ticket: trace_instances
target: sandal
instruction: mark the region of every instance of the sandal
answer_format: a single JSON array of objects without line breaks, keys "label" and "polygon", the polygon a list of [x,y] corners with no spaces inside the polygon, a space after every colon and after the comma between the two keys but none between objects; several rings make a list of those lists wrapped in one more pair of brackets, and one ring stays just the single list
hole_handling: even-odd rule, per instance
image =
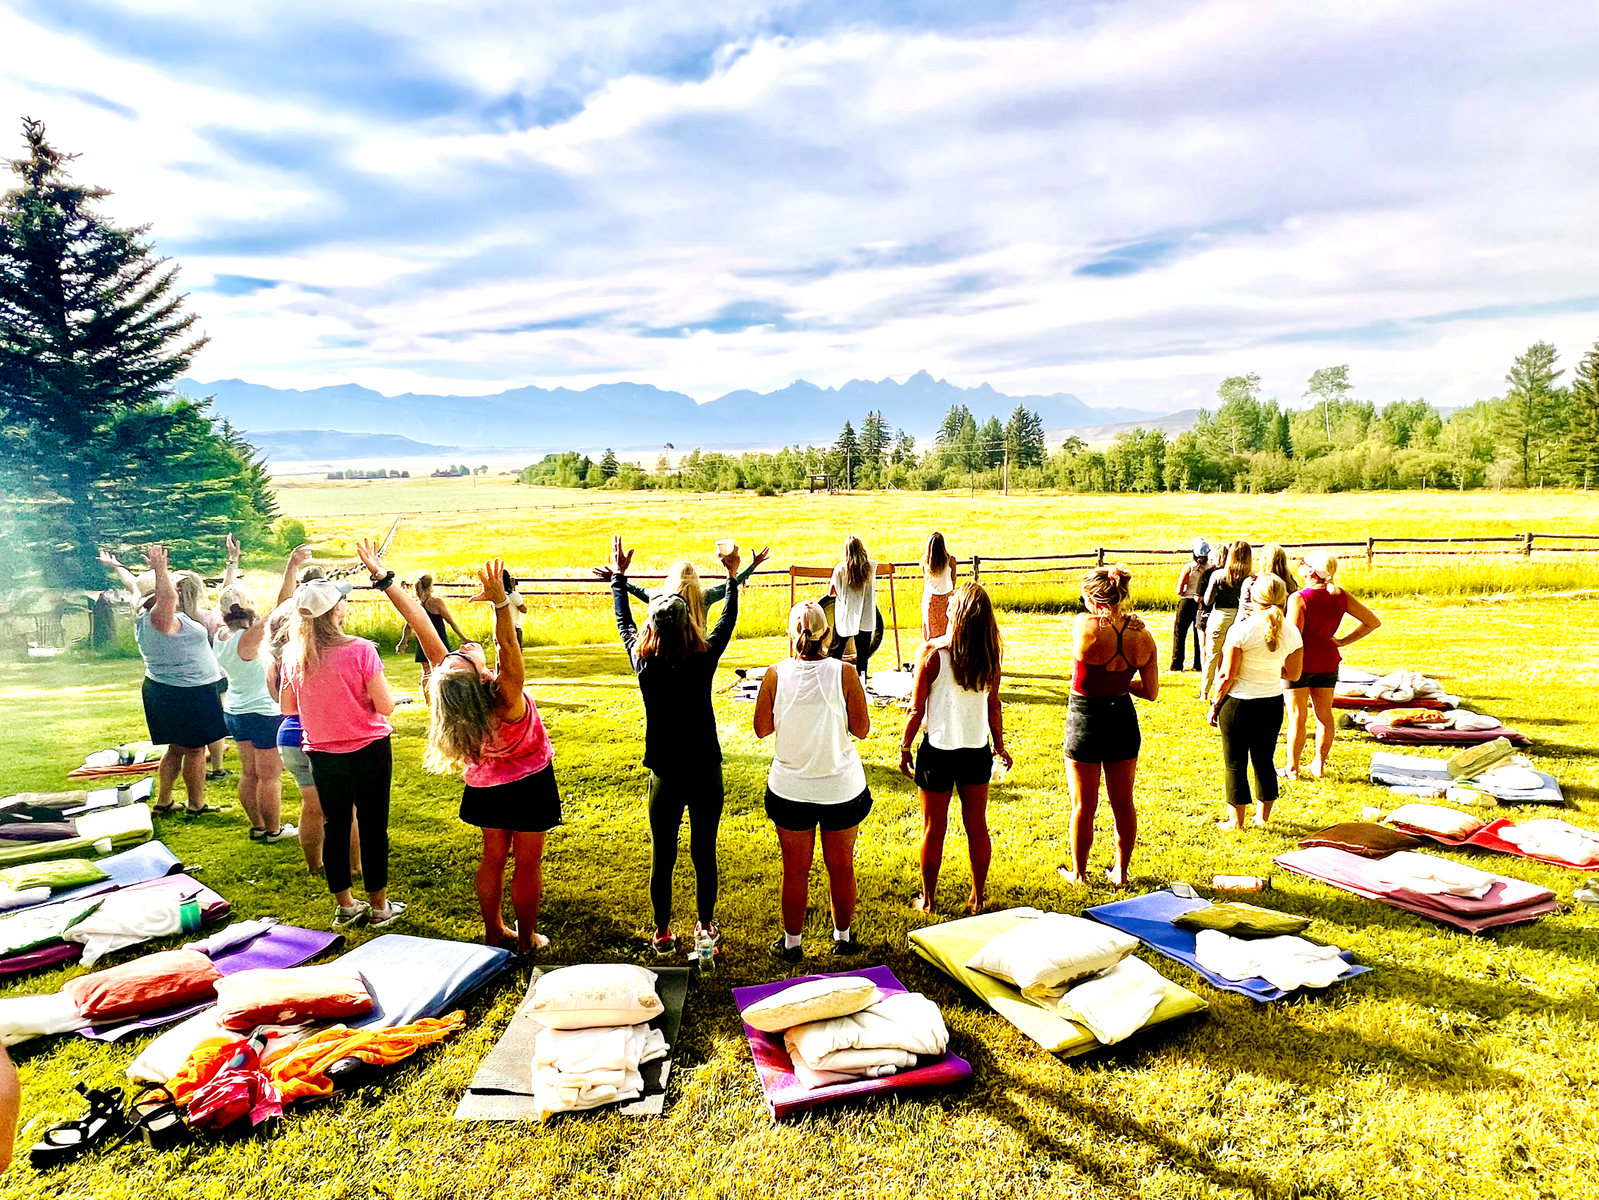
[{"label": "sandal", "polygon": [[80,1082],[74,1086],[89,1104],[89,1112],[81,1118],[60,1122],[45,1130],[41,1140],[30,1149],[29,1158],[34,1169],[43,1170],[74,1161],[88,1151],[119,1135],[125,1136],[131,1127],[122,1110],[122,1092],[117,1089],[90,1089]]},{"label": "sandal", "polygon": [[152,816],[163,816],[172,814],[179,807],[175,801],[164,805],[154,805],[150,806],[150,811]]},{"label": "sandal", "polygon": [[164,1085],[150,1084],[133,1101],[129,1111],[130,1126],[119,1142],[136,1134],[152,1149],[163,1150],[172,1148],[187,1138],[190,1131],[183,1118],[183,1114],[169,1090]]},{"label": "sandal", "polygon": [[208,804],[203,804],[198,807],[192,807],[185,805],[182,811],[184,816],[188,817],[192,817],[204,814],[222,812],[222,807]]}]

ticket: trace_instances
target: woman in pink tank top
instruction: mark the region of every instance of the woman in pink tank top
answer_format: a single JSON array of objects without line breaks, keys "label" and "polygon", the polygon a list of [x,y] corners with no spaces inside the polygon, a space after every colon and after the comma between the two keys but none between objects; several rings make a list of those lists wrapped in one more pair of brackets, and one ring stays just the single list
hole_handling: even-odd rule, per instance
[{"label": "woman in pink tank top", "polygon": [[[1298,778],[1306,740],[1309,712],[1314,709],[1317,728],[1316,751],[1308,772],[1314,778],[1321,778],[1326,771],[1335,734],[1333,697],[1341,664],[1341,648],[1369,635],[1382,623],[1367,607],[1332,582],[1338,567],[1338,558],[1328,552],[1308,552],[1301,561],[1307,572],[1308,585],[1290,597],[1287,617],[1300,631],[1303,643],[1301,675],[1287,686],[1288,744],[1286,765],[1280,772],[1286,779]],[[1339,637],[1338,630],[1347,614],[1361,623],[1349,633]]]},{"label": "woman in pink tank top", "polygon": [[[482,646],[469,640],[448,652],[426,611],[405,589],[392,587],[393,573],[385,570],[372,543],[364,540],[357,549],[373,580],[407,622],[432,668],[425,683],[432,717],[423,766],[436,773],[463,772],[465,786],[460,809],[461,820],[483,829],[483,850],[475,881],[488,944],[513,948],[521,955],[550,944],[536,929],[542,891],[542,857],[546,833],[561,822],[560,799],[553,766],[553,749],[533,698],[524,687],[525,671],[519,638],[504,585],[505,571],[501,559],[487,561],[478,573],[480,589],[472,600],[494,604],[497,670],[489,668]],[[512,929],[503,920],[505,867],[514,853],[511,900],[517,923]]]}]

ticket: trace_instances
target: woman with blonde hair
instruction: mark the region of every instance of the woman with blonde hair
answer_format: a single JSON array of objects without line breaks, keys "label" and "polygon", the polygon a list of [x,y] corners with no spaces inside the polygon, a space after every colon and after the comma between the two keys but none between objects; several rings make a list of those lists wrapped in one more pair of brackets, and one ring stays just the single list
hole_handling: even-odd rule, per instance
[{"label": "woman with blonde hair", "polygon": [[856,670],[863,685],[866,680],[872,641],[876,631],[875,579],[877,563],[869,556],[861,538],[852,535],[846,539],[842,558],[832,572],[828,594],[834,596],[831,656],[842,660],[850,641],[854,642]]},{"label": "woman with blonde hair", "polygon": [[[1302,674],[1290,685],[1287,764],[1281,773],[1288,779],[1298,778],[1307,734],[1308,712],[1313,706],[1317,725],[1317,745],[1309,773],[1314,779],[1325,775],[1334,738],[1333,696],[1341,663],[1341,649],[1375,631],[1382,623],[1367,607],[1332,582],[1338,569],[1338,558],[1326,551],[1309,551],[1300,559],[1308,574],[1308,583],[1289,599],[1287,616],[1303,636]],[[1346,614],[1355,617],[1360,625],[1344,636],[1336,634]]]},{"label": "woman with blonde hair", "polygon": [[225,586],[220,596],[224,628],[217,634],[214,650],[229,685],[222,698],[226,725],[239,753],[241,770],[239,786],[240,803],[251,822],[250,839],[272,843],[297,837],[298,829],[281,821],[281,778],[283,766],[276,742],[283,719],[278,702],[270,688],[262,649],[269,622],[257,616],[255,600],[241,584]]},{"label": "woman with blonde hair", "polygon": [[930,536],[921,561],[923,572],[922,617],[922,637],[925,642],[941,637],[947,632],[949,623],[948,611],[955,588],[958,562],[947,550],[943,534],[936,530]]},{"label": "woman with blonde hair", "polygon": [[[536,929],[542,893],[542,858],[546,834],[561,822],[561,805],[553,763],[553,749],[532,694],[524,687],[525,669],[501,559],[488,560],[478,572],[479,590],[472,600],[495,606],[496,669],[490,669],[481,645],[467,640],[456,651],[447,651],[423,605],[393,584],[372,541],[361,541],[356,550],[372,579],[407,623],[432,666],[429,682],[430,725],[423,766],[435,774],[464,773],[460,820],[483,830],[483,846],[474,882],[489,945],[513,948],[521,955],[549,947],[549,939]],[[508,928],[503,919],[505,870],[514,854],[511,895],[516,925]]]},{"label": "woman with blonde hair", "polygon": [[[924,829],[920,856],[922,891],[911,903],[915,911],[936,912],[936,888],[942,860],[952,794],[958,789],[972,875],[972,888],[967,903],[968,912],[980,912],[986,902],[986,880],[993,851],[985,811],[995,756],[1008,768],[1013,761],[1005,746],[1000,697],[1002,643],[989,595],[980,584],[968,581],[957,590],[949,607],[948,635],[923,643],[918,659],[912,703],[902,740],[899,770],[917,784]],[[925,732],[912,769],[912,749],[917,731],[925,725]]]},{"label": "woman with blonde hair", "polygon": [[[1279,791],[1273,756],[1283,720],[1285,682],[1299,678],[1302,660],[1302,640],[1299,630],[1285,619],[1288,590],[1280,576],[1269,573],[1259,576],[1254,596],[1257,611],[1235,622],[1227,634],[1222,667],[1208,721],[1220,731],[1225,775],[1225,798],[1230,814],[1218,824],[1224,830],[1241,830],[1253,798],[1260,802],[1254,824],[1265,826]],[[1252,763],[1258,795],[1252,798],[1248,779]]]},{"label": "woman with blonde hair", "polygon": [[1133,797],[1141,735],[1132,696],[1155,702],[1159,691],[1156,641],[1136,615],[1122,613],[1133,577],[1124,565],[1092,569],[1083,576],[1082,591],[1086,611],[1075,617],[1072,630],[1074,664],[1064,742],[1064,753],[1073,808],[1071,830],[1071,865],[1059,867],[1059,873],[1071,885],[1086,881],[1102,773],[1114,821],[1117,862],[1105,875],[1116,888],[1125,885],[1136,840],[1137,818]]},{"label": "woman with blonde hair", "polygon": [[769,946],[769,954],[790,966],[804,960],[802,937],[818,828],[827,875],[833,928],[832,954],[851,955],[865,949],[851,929],[857,901],[853,854],[860,824],[873,806],[863,766],[851,738],[863,739],[870,731],[870,715],[860,675],[827,651],[831,635],[821,603],[805,600],[791,609],[788,623],[790,656],[770,668],[763,676],[753,717],[753,731],[760,738],[775,735],[774,755],[767,781],[765,808],[777,831],[782,860],[781,908],[782,934]]},{"label": "woman with blonde hair", "polygon": [[1242,587],[1237,620],[1241,622],[1254,615],[1258,608],[1256,593],[1267,578],[1274,576],[1284,582],[1286,595],[1299,589],[1300,585],[1290,568],[1286,550],[1281,545],[1269,543],[1263,546],[1258,560],[1262,568],[1247,579]]},{"label": "woman with blonde hair", "polygon": [[1237,618],[1243,585],[1252,573],[1252,548],[1245,539],[1228,544],[1225,567],[1210,578],[1203,601],[1207,612],[1206,639],[1206,655],[1201,690],[1202,701],[1211,698],[1227,632]]},{"label": "woman with blonde hair", "polygon": [[[348,612],[349,583],[316,578],[299,586],[294,593],[290,638],[282,655],[280,702],[285,717],[300,716],[304,750],[309,758],[325,822],[324,878],[338,905],[332,922],[336,929],[363,923],[379,929],[399,919],[408,906],[388,899],[388,821],[392,767],[392,728],[388,720],[395,707],[376,647],[369,641],[344,634],[341,626]],[[352,821],[359,826],[363,875],[370,902],[356,901],[351,890],[349,843]]]},{"label": "woman with blonde hair", "polygon": [[[764,546],[753,555],[749,566],[740,571],[732,583],[724,580],[708,587],[704,586],[695,564],[687,560],[680,560],[670,565],[660,587],[653,592],[631,582],[626,586],[629,594],[647,603],[658,596],[675,594],[681,596],[687,605],[691,620],[702,636],[707,632],[708,612],[710,606],[723,600],[731,588],[741,587],[761,564],[770,556],[770,546]],[[596,573],[606,579],[605,568],[597,568]]]}]

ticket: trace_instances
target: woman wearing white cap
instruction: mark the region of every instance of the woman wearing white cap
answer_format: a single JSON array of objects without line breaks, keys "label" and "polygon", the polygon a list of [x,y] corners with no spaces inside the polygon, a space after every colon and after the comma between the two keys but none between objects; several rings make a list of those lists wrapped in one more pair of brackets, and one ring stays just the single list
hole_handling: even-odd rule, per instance
[{"label": "woman wearing white cap", "polygon": [[268,622],[258,618],[255,600],[241,584],[226,585],[219,596],[223,626],[215,640],[215,655],[229,682],[223,697],[224,718],[240,757],[239,803],[251,821],[251,840],[274,842],[298,837],[298,828],[281,822],[281,778],[283,765],[277,747],[277,736],[284,717],[269,687],[262,650]]},{"label": "woman wearing white cap", "polygon": [[719,890],[716,844],[723,805],[722,756],[711,697],[714,674],[736,626],[739,596],[736,578],[741,556],[736,546],[720,559],[727,574],[727,595],[721,616],[708,637],[696,626],[684,597],[674,592],[653,597],[643,629],[634,626],[627,575],[633,556],[615,536],[610,564],[594,571],[611,582],[616,625],[639,683],[645,711],[645,766],[650,772],[647,799],[652,848],[650,892],[655,928],[651,946],[659,958],[675,954],[678,942],[671,928],[672,879],[677,859],[679,830],[686,810],[690,824],[690,856],[695,871],[697,920],[694,932],[695,943],[708,943],[713,955],[720,955],[720,931],[713,918]]},{"label": "woman wearing white cap", "polygon": [[[324,866],[326,881],[338,904],[333,923],[336,928],[365,922],[380,929],[398,919],[407,906],[388,899],[388,816],[392,770],[392,729],[387,718],[395,709],[376,647],[371,642],[344,634],[341,627],[348,610],[349,583],[318,579],[299,585],[293,598],[297,616],[283,656],[280,699],[284,716],[299,715],[325,822]],[[363,878],[371,903],[357,901],[352,894],[348,844],[352,819],[359,825]]]},{"label": "woman wearing white cap", "polygon": [[752,726],[757,737],[777,736],[764,800],[767,813],[776,826],[782,855],[781,905],[783,932],[768,949],[783,962],[797,965],[804,957],[801,937],[808,900],[809,878],[818,827],[828,879],[833,924],[832,953],[855,954],[864,948],[851,929],[857,898],[853,859],[858,827],[873,805],[861,761],[850,738],[864,739],[870,731],[870,715],[860,674],[829,654],[830,633],[825,612],[817,601],[805,601],[792,608],[788,624],[791,655],[765,672],[758,695]]},{"label": "woman wearing white cap", "polygon": [[[1317,725],[1317,746],[1308,774],[1320,779],[1326,771],[1335,733],[1333,697],[1341,663],[1341,648],[1365,637],[1380,627],[1381,621],[1365,606],[1333,582],[1338,566],[1338,557],[1324,551],[1310,551],[1300,560],[1308,572],[1308,584],[1289,599],[1288,618],[1301,631],[1303,646],[1301,675],[1289,684],[1289,725],[1287,763],[1281,774],[1290,779],[1297,778],[1307,737],[1308,710],[1313,706]],[[1345,615],[1354,616],[1360,624],[1347,635],[1337,636]]]},{"label": "woman wearing white cap", "polygon": [[1209,544],[1203,536],[1195,536],[1191,549],[1191,558],[1180,571],[1175,590],[1179,603],[1174,625],[1171,671],[1183,672],[1191,630],[1193,648],[1194,670],[1201,670],[1203,666],[1201,644],[1203,629],[1198,619],[1206,565],[1210,554]]}]

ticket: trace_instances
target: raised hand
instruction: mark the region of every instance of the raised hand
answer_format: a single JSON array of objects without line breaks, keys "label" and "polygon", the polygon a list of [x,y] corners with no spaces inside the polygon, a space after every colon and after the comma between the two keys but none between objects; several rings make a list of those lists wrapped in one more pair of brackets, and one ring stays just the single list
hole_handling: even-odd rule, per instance
[{"label": "raised hand", "polygon": [[471,598],[471,602],[491,602],[497,607],[503,606],[507,599],[503,581],[504,577],[504,566],[502,558],[495,558],[486,561],[477,574],[479,585],[479,591]]},{"label": "raised hand", "polygon": [[609,565],[602,565],[591,568],[591,572],[595,578],[606,582],[610,582],[615,573],[613,568]]},{"label": "raised hand", "polygon": [[757,568],[770,557],[770,546],[763,546],[763,547],[755,553],[752,559],[752,566]]},{"label": "raised hand", "polygon": [[[379,555],[377,543],[372,538],[363,538],[357,544],[356,548],[358,557],[373,579],[380,579],[386,572]],[[297,553],[306,547],[298,547],[295,552]]]},{"label": "raised hand", "polygon": [[719,559],[730,576],[736,575],[741,559],[736,543],[730,552],[724,555],[718,555]]},{"label": "raised hand", "polygon": [[237,561],[240,555],[241,547],[231,531],[226,536],[226,548],[227,556],[230,561]]},{"label": "raised hand", "polygon": [[98,561],[102,564],[113,569],[121,568],[122,564],[116,555],[106,550],[101,550],[97,556]]},{"label": "raised hand", "polygon": [[157,542],[150,545],[145,552],[146,561],[150,569],[159,573],[167,571],[169,564],[168,552],[162,543]]},{"label": "raised hand", "polygon": [[611,562],[611,568],[614,574],[626,575],[634,556],[634,551],[624,550],[622,535],[613,535]]},{"label": "raised hand", "polygon": [[313,556],[312,550],[309,544],[300,544],[291,551],[288,561],[289,568],[296,573],[310,562]]}]

